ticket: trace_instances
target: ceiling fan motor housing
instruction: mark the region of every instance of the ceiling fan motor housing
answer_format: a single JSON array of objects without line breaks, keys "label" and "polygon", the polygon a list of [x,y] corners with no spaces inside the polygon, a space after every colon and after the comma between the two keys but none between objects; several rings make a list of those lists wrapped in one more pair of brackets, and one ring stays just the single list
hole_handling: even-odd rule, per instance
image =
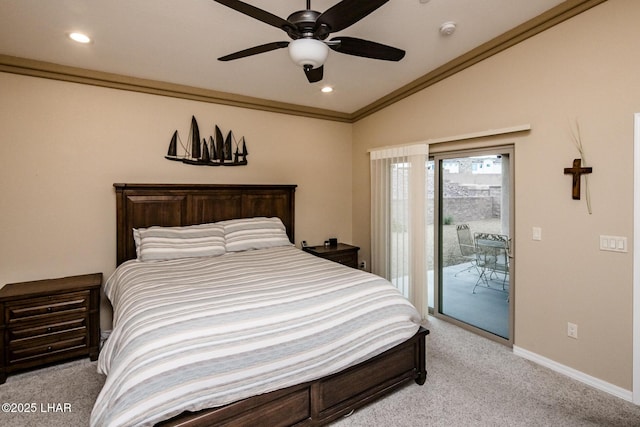
[{"label": "ceiling fan motor housing", "polygon": [[[315,34],[316,26],[316,22],[321,13],[313,10],[303,10],[292,13],[287,19],[288,22],[292,24],[295,28],[288,32],[291,38],[295,39],[299,38],[319,36]],[[323,34],[325,38],[329,34]]]}]

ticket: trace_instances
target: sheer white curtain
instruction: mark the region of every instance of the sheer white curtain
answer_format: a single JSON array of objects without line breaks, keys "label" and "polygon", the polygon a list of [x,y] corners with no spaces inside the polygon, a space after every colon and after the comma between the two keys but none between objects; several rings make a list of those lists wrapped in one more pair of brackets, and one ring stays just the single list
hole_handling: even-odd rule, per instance
[{"label": "sheer white curtain", "polygon": [[374,150],[370,151],[371,189],[371,268],[373,273],[388,279],[405,295],[425,319],[428,309],[427,293],[426,210],[427,199],[426,188],[428,149],[427,143]]}]

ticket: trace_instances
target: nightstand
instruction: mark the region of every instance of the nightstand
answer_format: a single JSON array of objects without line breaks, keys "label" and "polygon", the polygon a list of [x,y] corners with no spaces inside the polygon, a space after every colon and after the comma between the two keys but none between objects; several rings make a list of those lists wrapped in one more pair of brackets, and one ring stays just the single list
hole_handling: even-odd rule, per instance
[{"label": "nightstand", "polygon": [[358,255],[359,247],[341,243],[338,243],[337,246],[316,246],[304,247],[303,250],[316,256],[342,264],[354,268],[358,269]]},{"label": "nightstand", "polygon": [[98,358],[100,331],[99,327],[100,291],[102,280],[102,273],[10,284],[5,285],[0,291],[0,308],[2,312],[0,327],[3,338],[0,344],[0,384],[4,383],[8,374],[20,370],[42,366],[66,359],[88,355],[92,361]]}]

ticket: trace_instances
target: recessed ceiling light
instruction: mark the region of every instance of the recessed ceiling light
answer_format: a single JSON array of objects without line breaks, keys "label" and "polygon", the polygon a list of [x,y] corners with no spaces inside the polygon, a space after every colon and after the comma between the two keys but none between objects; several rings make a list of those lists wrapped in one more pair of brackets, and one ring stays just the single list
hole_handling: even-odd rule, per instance
[{"label": "recessed ceiling light", "polygon": [[333,88],[330,86],[326,86],[321,89],[321,91],[324,93],[329,93],[333,92]]},{"label": "recessed ceiling light", "polygon": [[82,33],[76,32],[70,32],[72,33],[68,33],[68,37],[74,41],[79,42],[77,43],[87,44],[92,42],[91,38],[86,35]]}]

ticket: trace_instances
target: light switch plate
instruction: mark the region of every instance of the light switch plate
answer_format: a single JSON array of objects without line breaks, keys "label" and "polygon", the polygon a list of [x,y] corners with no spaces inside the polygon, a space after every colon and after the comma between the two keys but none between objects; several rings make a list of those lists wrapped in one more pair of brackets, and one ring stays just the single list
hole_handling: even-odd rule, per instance
[{"label": "light switch plate", "polygon": [[624,253],[628,252],[627,243],[627,237],[618,236],[600,235],[600,250],[605,251],[622,252]]},{"label": "light switch plate", "polygon": [[532,240],[534,240],[538,241],[542,240],[542,231],[540,227],[533,227],[532,230]]}]

